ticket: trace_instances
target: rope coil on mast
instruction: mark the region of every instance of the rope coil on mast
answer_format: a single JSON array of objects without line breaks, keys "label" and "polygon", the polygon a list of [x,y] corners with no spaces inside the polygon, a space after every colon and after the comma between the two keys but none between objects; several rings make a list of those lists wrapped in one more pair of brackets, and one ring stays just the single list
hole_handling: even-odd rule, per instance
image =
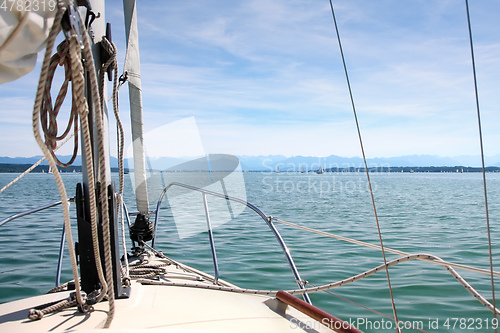
[{"label": "rope coil on mast", "polygon": [[[69,53],[69,41],[65,40],[57,46],[57,52],[51,58],[44,89],[44,93],[40,113],[42,129],[45,137],[45,142],[57,164],[63,167],[67,167],[73,163],[78,153],[78,114],[75,93],[75,83],[72,84],[72,105],[68,123],[64,132],[58,136],[58,127],[57,118],[67,93],[69,82],[72,76],[71,57]],[[72,156],[68,162],[64,163],[57,158],[54,151],[56,147],[57,142],[65,139],[69,133],[72,125],[74,128],[74,146]],[[58,66],[64,66],[65,72],[65,78],[57,97],[54,105],[52,105],[51,90],[54,75]]]}]

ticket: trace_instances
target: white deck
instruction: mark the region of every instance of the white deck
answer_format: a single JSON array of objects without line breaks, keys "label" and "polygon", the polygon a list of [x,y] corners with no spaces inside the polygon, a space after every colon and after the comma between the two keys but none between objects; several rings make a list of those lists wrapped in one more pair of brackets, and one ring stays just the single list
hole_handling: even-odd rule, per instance
[{"label": "white deck", "polygon": [[[175,332],[333,332],[318,322],[272,297],[184,287],[149,285],[143,285],[133,280],[130,298],[116,300],[116,310],[114,319],[108,332],[150,331]],[[54,293],[3,304],[0,304],[0,333],[13,332],[17,333],[26,332],[95,331],[103,326],[108,309],[108,301],[94,305],[95,311],[89,315],[79,313],[75,307],[47,315],[42,320],[34,321],[27,319],[28,311],[33,307],[68,297],[69,291]],[[165,277],[181,273],[184,271],[171,264]],[[177,278],[172,281],[189,281]]]}]

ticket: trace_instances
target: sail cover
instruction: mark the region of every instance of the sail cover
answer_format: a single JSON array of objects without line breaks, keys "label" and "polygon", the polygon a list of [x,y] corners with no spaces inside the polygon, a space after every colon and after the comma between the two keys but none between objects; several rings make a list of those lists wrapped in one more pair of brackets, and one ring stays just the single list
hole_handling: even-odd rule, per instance
[{"label": "sail cover", "polygon": [[17,10],[17,6],[13,6],[7,10],[0,10],[0,84],[13,81],[30,72],[35,66],[37,57],[37,53],[45,47],[45,41],[47,37],[55,15],[56,10],[50,10],[47,6],[46,10],[32,11],[21,11]]},{"label": "sail cover", "polygon": [[149,210],[148,205],[148,196],[146,179],[145,156],[143,133],[143,111],[141,91],[140,64],[138,39],[137,18],[136,4],[135,0],[123,0],[124,8],[127,48],[124,70],[128,75],[131,122],[133,152],[134,164],[135,189],[137,208],[141,214],[147,215]]}]

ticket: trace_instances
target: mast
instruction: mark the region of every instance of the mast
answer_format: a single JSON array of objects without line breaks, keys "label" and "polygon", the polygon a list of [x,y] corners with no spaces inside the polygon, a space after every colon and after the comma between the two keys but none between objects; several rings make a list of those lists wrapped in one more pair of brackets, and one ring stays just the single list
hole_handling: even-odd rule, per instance
[{"label": "mast", "polygon": [[[103,0],[91,0],[85,15],[94,17],[89,23],[88,32],[92,56],[83,52],[83,54],[94,59],[93,75],[91,66],[86,74],[86,95],[89,112],[87,118],[90,135],[90,147],[91,153],[87,154],[89,143],[85,141],[84,129],[82,125],[82,184],[77,184],[76,195],[76,202],[78,237],[78,253],[80,260],[81,283],[82,289],[88,294],[101,289],[102,294],[107,293],[111,313],[111,307],[115,297],[125,297],[128,291],[123,288],[121,280],[116,202],[114,184],[111,180],[108,110],[106,101],[107,91],[107,81],[98,82],[106,50],[102,47],[104,36],[110,41],[110,37],[107,33],[107,25],[105,19],[105,8]],[[111,314],[107,321],[113,320]],[[98,87],[92,82],[96,80]]]},{"label": "mast", "polygon": [[[106,27],[104,1],[94,0],[89,1],[93,12],[95,13],[99,13],[99,18],[93,21],[90,29],[93,31],[92,46],[92,52],[94,56],[94,60],[95,68],[100,68],[102,63],[100,55],[101,51],[99,44],[106,33]],[[97,145],[97,131],[94,120],[95,118],[94,114],[96,109],[92,102],[92,93],[89,86],[87,86],[87,99],[89,102],[89,124],[94,124],[92,129],[93,161],[93,166],[88,166],[93,168],[95,176],[99,174],[99,167],[100,160]],[[103,148],[105,149],[104,160],[106,172],[106,178],[110,183],[111,175],[109,145],[109,138],[108,131],[104,131],[104,143]],[[86,158],[85,154],[82,154],[82,168],[83,182],[88,188],[88,177],[87,166],[89,162]],[[103,103],[103,124],[106,129],[108,128],[108,112],[107,103]],[[104,96],[107,96],[107,88],[105,84],[102,89],[104,89]],[[85,148],[82,141],[82,152]]]}]

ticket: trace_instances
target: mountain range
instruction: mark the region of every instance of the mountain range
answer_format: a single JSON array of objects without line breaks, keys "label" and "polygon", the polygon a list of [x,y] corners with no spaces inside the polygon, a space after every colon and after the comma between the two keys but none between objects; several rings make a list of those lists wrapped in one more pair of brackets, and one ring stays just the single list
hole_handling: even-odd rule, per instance
[{"label": "mountain range", "polygon": [[[308,171],[319,169],[320,163],[323,169],[335,168],[359,168],[364,166],[362,158],[358,157],[344,157],[332,155],[326,157],[304,156],[295,156],[289,157],[281,155],[251,156],[246,155],[236,156],[239,158],[242,170],[255,171],[274,171],[279,167],[280,171],[298,171],[303,170]],[[432,155],[408,155],[404,156],[383,158],[368,158],[367,163],[369,168],[422,167],[443,167],[450,166],[479,167],[481,163],[480,157],[467,155],[452,157],[443,157]],[[169,157],[147,158],[147,168],[158,170],[165,170],[193,160],[200,157],[185,157],[179,158]],[[31,157],[0,157],[0,163],[5,164],[33,164],[39,160],[42,156],[33,156]],[[486,166],[495,166],[500,167],[500,155],[485,157],[485,162]],[[118,165],[117,158],[111,157],[111,167],[116,168]],[[131,159],[127,159],[124,166],[133,168],[133,163]],[[74,165],[81,165],[81,157],[77,156]],[[69,160],[69,156],[59,156],[62,161]],[[47,165],[46,160],[41,165]]]}]

